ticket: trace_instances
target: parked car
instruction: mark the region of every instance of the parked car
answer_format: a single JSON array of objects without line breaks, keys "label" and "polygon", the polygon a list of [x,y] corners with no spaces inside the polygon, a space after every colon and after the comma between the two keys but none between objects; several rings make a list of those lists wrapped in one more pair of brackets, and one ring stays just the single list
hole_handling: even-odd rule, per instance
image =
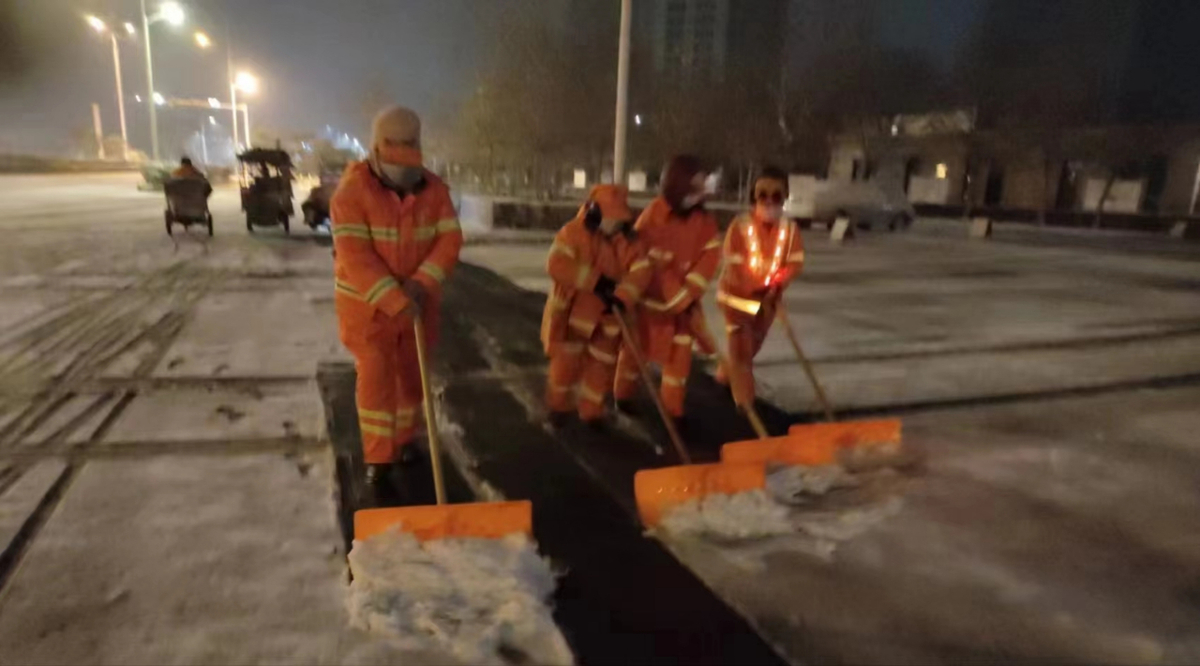
[{"label": "parked car", "polygon": [[871,181],[825,181],[818,184],[812,193],[811,218],[814,222],[831,225],[837,217],[846,216],[858,228],[886,227],[890,230],[904,229],[910,226],[915,216],[915,210],[901,190]]}]

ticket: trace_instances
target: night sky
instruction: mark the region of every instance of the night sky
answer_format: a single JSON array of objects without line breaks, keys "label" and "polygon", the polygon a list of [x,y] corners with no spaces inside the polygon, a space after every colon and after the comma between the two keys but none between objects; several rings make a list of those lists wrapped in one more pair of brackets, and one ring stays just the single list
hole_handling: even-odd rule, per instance
[{"label": "night sky", "polygon": [[[234,68],[252,71],[262,80],[262,90],[251,102],[252,124],[279,130],[311,130],[329,124],[354,131],[365,123],[364,101],[376,90],[417,108],[432,123],[472,86],[486,49],[488,33],[498,13],[548,0],[183,0],[190,19],[182,29],[159,24],[152,27],[156,88],[169,97],[228,98],[225,44],[232,41]],[[117,131],[111,48],[107,38],[94,34],[82,18],[89,13],[138,22],[138,0],[0,0],[0,21],[15,32],[20,58],[0,52],[20,64],[0,71],[0,152],[65,153],[71,145],[71,130],[90,126],[90,103],[99,101],[107,135]],[[979,0],[881,0],[879,33],[887,43],[922,50],[948,68],[978,14]],[[132,95],[146,93],[141,43],[124,41],[121,49],[132,144],[146,148],[145,109],[132,103]],[[216,44],[208,52],[198,50],[190,40],[198,27],[210,34]],[[231,40],[226,39],[226,19]]]}]

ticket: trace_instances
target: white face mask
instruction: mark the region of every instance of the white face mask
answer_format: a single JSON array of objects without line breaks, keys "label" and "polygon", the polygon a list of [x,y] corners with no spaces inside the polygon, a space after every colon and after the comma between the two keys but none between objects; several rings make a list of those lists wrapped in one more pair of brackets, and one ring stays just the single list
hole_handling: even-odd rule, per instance
[{"label": "white face mask", "polygon": [[766,204],[757,204],[757,214],[762,219],[772,221],[779,221],[783,216],[783,209],[782,205]]},{"label": "white face mask", "polygon": [[682,207],[686,210],[690,210],[700,204],[704,199],[703,193],[690,193],[682,198],[681,203]]},{"label": "white face mask", "polygon": [[610,236],[617,232],[623,223],[623,221],[618,219],[602,219],[599,228],[600,232],[606,236]]}]

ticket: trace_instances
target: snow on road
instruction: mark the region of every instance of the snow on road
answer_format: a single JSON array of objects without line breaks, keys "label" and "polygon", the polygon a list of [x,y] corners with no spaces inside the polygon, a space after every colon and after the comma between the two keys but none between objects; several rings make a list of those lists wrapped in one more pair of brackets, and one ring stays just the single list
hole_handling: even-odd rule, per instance
[{"label": "snow on road", "polygon": [[463,664],[504,664],[521,654],[517,661],[549,665],[574,663],[573,656],[552,618],[548,604],[556,579],[547,562],[537,554],[535,544],[522,534],[499,539],[454,538],[419,542],[413,535],[394,530],[355,543],[348,557],[353,578],[346,603],[354,626],[388,638],[401,650],[447,653]]}]

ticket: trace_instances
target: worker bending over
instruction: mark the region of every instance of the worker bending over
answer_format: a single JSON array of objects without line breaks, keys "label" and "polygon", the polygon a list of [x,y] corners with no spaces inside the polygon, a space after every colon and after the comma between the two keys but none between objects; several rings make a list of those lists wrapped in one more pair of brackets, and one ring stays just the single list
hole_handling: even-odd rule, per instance
[{"label": "worker bending over", "polygon": [[[704,207],[706,174],[696,157],[678,156],[670,161],[664,172],[659,194],[641,214],[635,228],[645,247],[653,269],[653,275],[639,310],[637,338],[648,361],[658,363],[662,369],[661,396],[665,407],[683,431],[682,420],[686,385],[691,366],[693,342],[697,342],[706,353],[716,353],[704,323],[701,299],[718,269],[721,243],[715,218]],[[639,375],[633,355],[623,350],[620,356],[614,394],[620,408],[629,411]]]},{"label": "worker bending over", "polygon": [[651,278],[651,266],[632,228],[632,214],[628,206],[626,188],[613,185],[600,185],[593,188],[588,199],[576,216],[559,231],[550,250],[546,269],[555,283],[545,306],[541,332],[542,345],[550,359],[546,396],[550,426],[558,428],[563,426],[576,406],[581,420],[589,424],[598,424],[604,416],[604,401],[613,382],[622,333],[616,317],[637,303]]},{"label": "worker bending over", "polygon": [[357,373],[356,397],[368,485],[377,493],[392,489],[391,464],[416,460],[414,441],[421,411],[422,390],[414,335],[414,318],[420,314],[425,338],[431,348],[437,336],[442,285],[457,261],[463,238],[447,185],[422,167],[419,117],[409,109],[394,106],[381,112],[373,121],[370,158],[349,164],[330,203],[335,257],[335,301],[341,340],[355,357]]},{"label": "worker bending over", "polygon": [[724,268],[720,280],[717,299],[725,318],[728,343],[728,369],[720,367],[717,378],[719,382],[730,384],[737,404],[742,407],[753,404],[755,392],[752,364],[764,341],[775,318],[783,291],[803,268],[804,250],[798,225],[783,216],[783,205],[787,197],[787,175],[780,170],[768,166],[755,182],[753,190],[753,210],[737,217],[728,229],[723,248]]}]

